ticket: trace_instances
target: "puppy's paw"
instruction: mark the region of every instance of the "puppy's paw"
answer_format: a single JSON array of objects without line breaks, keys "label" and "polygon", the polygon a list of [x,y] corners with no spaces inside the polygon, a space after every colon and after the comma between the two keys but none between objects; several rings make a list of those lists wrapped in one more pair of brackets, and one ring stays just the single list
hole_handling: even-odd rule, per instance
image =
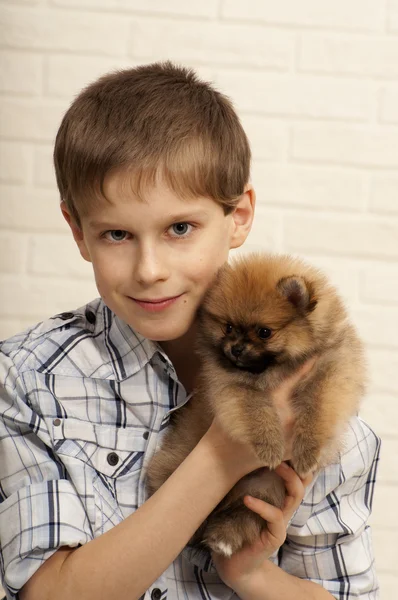
[{"label": "puppy's paw", "polygon": [[303,436],[297,436],[293,443],[293,456],[290,461],[291,465],[298,475],[303,478],[309,473],[315,470],[318,465],[320,454],[320,450],[319,446],[315,441]]},{"label": "puppy's paw", "polygon": [[282,440],[275,440],[272,444],[266,443],[255,443],[254,448],[258,457],[265,465],[271,469],[275,469],[283,460],[284,456],[284,445]]},{"label": "puppy's paw", "polygon": [[220,554],[226,557],[230,557],[241,549],[247,543],[251,544],[259,537],[262,529],[265,525],[264,520],[243,506],[232,513],[220,513],[209,519],[209,521],[203,535],[202,543],[215,553]]}]

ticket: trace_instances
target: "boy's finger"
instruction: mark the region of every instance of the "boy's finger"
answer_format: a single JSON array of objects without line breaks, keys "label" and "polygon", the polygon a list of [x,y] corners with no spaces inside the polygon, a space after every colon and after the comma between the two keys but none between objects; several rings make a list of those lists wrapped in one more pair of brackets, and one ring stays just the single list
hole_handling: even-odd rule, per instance
[{"label": "boy's finger", "polygon": [[285,505],[283,510],[285,518],[288,521],[303,499],[305,491],[305,487],[303,482],[293,469],[285,463],[283,463],[276,468],[276,473],[281,476],[284,481],[286,489],[286,494]]},{"label": "boy's finger", "polygon": [[302,481],[293,468],[288,465],[288,464],[284,462],[276,468],[276,472],[284,481],[286,489],[287,495],[295,499],[298,499],[303,497],[305,490],[305,488]]},{"label": "boy's finger", "polygon": [[250,496],[244,496],[244,502],[247,507],[261,516],[267,523],[268,534],[271,536],[270,544],[275,545],[275,548],[280,546],[284,542],[286,535],[286,526],[283,512],[274,506],[263,501]]}]

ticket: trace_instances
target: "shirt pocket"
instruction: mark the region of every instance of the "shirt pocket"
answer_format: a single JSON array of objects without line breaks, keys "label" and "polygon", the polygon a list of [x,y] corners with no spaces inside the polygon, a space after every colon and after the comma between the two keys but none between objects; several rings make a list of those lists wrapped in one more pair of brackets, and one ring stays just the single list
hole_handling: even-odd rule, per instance
[{"label": "shirt pocket", "polygon": [[95,538],[120,523],[136,509],[140,503],[144,501],[143,491],[140,492],[140,482],[146,444],[147,429],[143,427],[118,428],[101,424],[86,422],[75,418],[53,419],[52,430],[55,452],[63,464],[85,508]]},{"label": "shirt pocket", "polygon": [[83,461],[88,467],[92,467],[95,471],[111,478],[117,478],[141,470],[147,441],[148,433],[146,427],[138,427],[118,428],[101,424],[92,423],[69,417],[64,419],[55,418],[52,425],[55,450],[58,455],[65,455]]}]

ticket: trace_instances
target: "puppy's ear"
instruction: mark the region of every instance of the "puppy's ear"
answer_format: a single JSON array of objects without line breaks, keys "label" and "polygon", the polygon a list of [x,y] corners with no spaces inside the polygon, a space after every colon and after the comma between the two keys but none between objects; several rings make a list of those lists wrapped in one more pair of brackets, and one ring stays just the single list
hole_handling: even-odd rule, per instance
[{"label": "puppy's ear", "polygon": [[299,276],[284,277],[278,281],[277,288],[280,293],[300,312],[310,312],[314,310],[317,304],[317,300],[312,297],[312,291],[311,286],[307,283],[305,279]]}]

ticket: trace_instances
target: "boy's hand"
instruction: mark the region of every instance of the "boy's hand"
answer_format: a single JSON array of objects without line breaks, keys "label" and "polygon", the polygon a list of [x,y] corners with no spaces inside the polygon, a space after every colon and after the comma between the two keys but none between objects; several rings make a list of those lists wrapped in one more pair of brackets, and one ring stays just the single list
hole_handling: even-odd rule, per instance
[{"label": "boy's hand", "polygon": [[264,564],[269,558],[285,541],[288,523],[304,497],[305,489],[312,480],[313,475],[308,475],[304,480],[300,479],[293,469],[283,462],[275,471],[284,479],[287,492],[284,506],[282,510],[260,500],[245,496],[244,501],[247,507],[258,514],[267,521],[267,525],[256,542],[250,546],[246,546],[229,558],[212,552],[212,558],[220,577],[226,585],[235,590],[240,589],[250,588],[250,580],[260,574],[264,568]]}]

